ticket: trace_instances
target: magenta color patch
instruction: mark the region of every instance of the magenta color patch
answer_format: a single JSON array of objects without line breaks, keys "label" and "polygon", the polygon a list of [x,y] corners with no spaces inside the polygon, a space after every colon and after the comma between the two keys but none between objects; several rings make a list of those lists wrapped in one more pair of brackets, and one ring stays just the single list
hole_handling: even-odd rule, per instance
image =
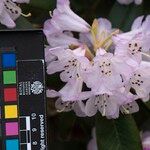
[{"label": "magenta color patch", "polygon": [[13,136],[18,135],[18,122],[10,122],[5,124],[6,130],[6,136]]}]

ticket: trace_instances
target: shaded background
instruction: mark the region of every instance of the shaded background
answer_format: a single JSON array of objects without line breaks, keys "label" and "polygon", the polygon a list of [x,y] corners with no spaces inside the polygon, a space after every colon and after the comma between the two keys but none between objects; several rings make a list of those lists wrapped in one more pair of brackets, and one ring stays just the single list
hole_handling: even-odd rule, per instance
[{"label": "shaded background", "polygon": [[[91,137],[91,130],[95,125],[95,117],[87,118],[79,118],[75,116],[73,112],[67,113],[57,113],[54,107],[54,102],[50,99],[48,99],[48,136],[49,150],[86,150],[87,144]],[[79,15],[84,18],[87,22],[92,23],[94,18],[104,17],[109,19],[112,23],[113,27],[118,28],[124,31],[129,31],[132,24],[134,20],[137,16],[150,14],[150,0],[145,0],[143,4],[138,6],[133,4],[126,6],[120,5],[114,0],[71,0],[71,6],[74,11]],[[49,18],[49,11],[51,11],[55,8],[56,2],[55,0],[31,0],[31,3],[27,5],[23,3],[21,6],[24,14],[31,12],[32,16],[28,18],[21,17],[16,20],[17,24],[16,29],[27,29],[42,28],[45,20]],[[139,103],[140,107],[140,112],[133,115],[135,119],[138,126],[139,131],[149,129],[150,123],[150,105],[148,102],[147,104]],[[56,76],[47,76],[47,87],[51,87],[55,86],[56,89],[61,87],[61,83]],[[1,24],[0,29],[6,29]],[[45,42],[46,44],[46,39]]]}]

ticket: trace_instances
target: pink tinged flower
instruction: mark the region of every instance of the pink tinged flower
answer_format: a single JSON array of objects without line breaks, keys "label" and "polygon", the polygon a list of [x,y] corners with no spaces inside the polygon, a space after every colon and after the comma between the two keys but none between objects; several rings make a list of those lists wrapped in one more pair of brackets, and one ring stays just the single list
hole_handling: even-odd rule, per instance
[{"label": "pink tinged flower", "polygon": [[31,1],[29,0],[12,0],[13,2],[22,3],[29,3]]},{"label": "pink tinged flower", "polygon": [[47,73],[49,74],[53,74],[57,72],[61,72],[60,76],[62,81],[66,82],[70,80],[71,79],[75,79],[82,78],[82,70],[86,69],[89,65],[89,61],[88,60],[85,56],[85,51],[86,51],[83,46],[78,48],[74,50],[66,49],[58,49],[50,52],[59,59],[58,60],[51,62],[47,67]]},{"label": "pink tinged flower", "polygon": [[123,33],[118,35],[114,37],[113,38],[113,42],[114,42],[116,47],[115,48],[115,55],[125,57],[127,58],[126,61],[128,64],[135,67],[136,65],[137,67],[140,62],[141,62],[142,58],[141,52],[144,50],[142,48],[141,33],[137,31],[132,31],[128,33]]},{"label": "pink tinged flower", "polygon": [[1,6],[0,13],[0,20],[1,24],[5,25],[10,28],[11,28],[15,27],[15,23],[14,20],[15,20],[19,17],[21,13],[21,9],[13,2],[10,0],[5,1],[7,0],[1,0],[0,3],[0,8]]},{"label": "pink tinged flower", "polygon": [[135,89],[136,93],[139,97],[139,98],[143,98],[143,100],[148,100],[147,96],[148,97],[149,97],[150,89],[150,79],[149,81],[150,75],[150,69],[149,62],[145,63],[144,64],[142,63],[140,67],[136,70],[130,80],[130,86]]},{"label": "pink tinged flower", "polygon": [[51,22],[51,19],[49,19],[45,21],[44,24],[43,30],[44,34],[48,37],[54,34],[54,35],[60,33],[61,33],[63,32],[59,30],[59,26],[58,29],[56,25],[55,27]]},{"label": "pink tinged flower", "polygon": [[47,68],[47,72],[48,74],[52,74],[57,72],[61,72],[60,75],[61,80],[68,83],[66,83],[66,84],[59,92],[63,101],[73,101],[82,99],[83,98],[79,95],[82,93],[83,80],[82,76],[82,72],[83,70],[88,68],[89,64],[88,58],[84,57],[85,53],[85,49],[82,47],[73,50],[67,49],[58,49],[50,52],[59,59],[48,64]]},{"label": "pink tinged flower", "polygon": [[87,45],[89,49],[93,49],[93,45],[92,41],[91,37],[92,38],[90,33],[80,33],[79,36],[79,41],[82,43]]},{"label": "pink tinged flower", "polygon": [[73,101],[81,99],[82,100],[80,96],[79,98],[79,95],[82,91],[83,82],[82,78],[77,78],[79,79],[74,79],[66,83],[66,84],[59,92],[63,101]]},{"label": "pink tinged flower", "polygon": [[92,131],[92,138],[89,142],[87,146],[87,150],[98,150],[96,139],[96,135],[95,128],[93,128]]},{"label": "pink tinged flower", "polygon": [[52,97],[50,98],[59,97],[57,100],[56,99],[55,106],[58,112],[68,112],[73,110],[76,114],[77,116],[81,117],[85,117],[84,109],[84,105],[82,101],[73,101],[69,102],[71,101],[65,101],[67,102],[62,101],[62,99],[58,96],[60,96],[60,93],[53,90],[47,90],[47,97]]},{"label": "pink tinged flower", "polygon": [[115,53],[116,55],[120,55],[128,58],[127,61],[130,65],[134,66],[138,65],[141,61],[142,56],[141,58],[143,52],[148,52],[150,49],[150,42],[149,44],[150,37],[150,33],[148,29],[148,28],[150,24],[150,16],[148,16],[144,22],[142,22],[144,17],[144,16],[137,18],[134,22],[132,26],[132,31],[125,33],[120,34],[114,37],[113,36],[113,40],[116,46]]},{"label": "pink tinged flower", "polygon": [[58,98],[55,103],[55,106],[58,112],[68,112],[73,110],[78,117],[85,117],[85,114],[83,110],[84,110],[84,104],[80,101],[65,102],[60,99],[62,98]]},{"label": "pink tinged flower", "polygon": [[15,0],[17,1],[13,0],[15,1],[9,0],[1,0],[0,3],[0,23],[8,27],[9,28],[14,28],[16,25],[14,21],[21,15],[27,17],[31,15],[30,13],[27,15],[23,14],[20,8],[15,2],[22,3],[26,3],[30,1],[28,0]]},{"label": "pink tinged flower", "polygon": [[141,42],[143,52],[150,52],[150,45],[149,40],[150,42],[150,34],[149,30],[150,22],[150,15],[148,15],[145,19],[144,21],[144,16],[141,16],[137,18],[134,22],[132,26],[132,30],[135,30],[142,29],[142,33]]},{"label": "pink tinged flower", "polygon": [[53,15],[51,21],[51,22],[54,27],[55,25],[58,30],[59,28],[59,31],[63,31],[65,30],[69,31],[84,32],[89,32],[90,30],[90,25],[85,21],[73,12],[70,8],[70,4],[69,0],[57,0],[57,8],[53,11]]},{"label": "pink tinged flower", "polygon": [[141,4],[143,0],[116,0],[121,4],[126,4],[127,5],[133,2],[136,2],[134,3],[138,5]]},{"label": "pink tinged flower", "polygon": [[45,49],[45,60],[47,64],[47,65],[53,61],[54,61],[58,58],[56,56],[51,53],[51,51],[58,50],[56,49],[61,49],[61,47],[51,48],[50,46],[46,46]]},{"label": "pink tinged flower", "polygon": [[46,35],[47,39],[48,42],[51,47],[56,47],[60,46],[65,48],[69,48],[69,46],[73,45],[77,46],[80,45],[79,41],[77,40],[79,39],[77,39],[72,36],[68,35],[65,33],[56,33],[58,34]]},{"label": "pink tinged flower", "polygon": [[135,4],[140,5],[143,1],[144,0],[135,0]]},{"label": "pink tinged flower", "polygon": [[87,44],[90,48],[92,44],[93,45],[97,48],[99,48],[103,46],[103,47],[107,47],[107,46],[109,47],[111,43],[111,37],[108,41],[108,38],[113,31],[112,26],[110,21],[104,18],[100,18],[94,21],[96,22],[93,23],[95,27],[92,31],[93,33],[94,34],[88,33],[81,33],[80,36],[80,40],[85,43],[89,43]]},{"label": "pink tinged flower", "polygon": [[[103,54],[102,55],[97,52],[97,56],[94,59],[94,63],[92,68],[85,73],[85,82],[89,88],[91,88],[95,95],[96,94],[103,94],[108,93],[106,94],[111,94],[112,91],[117,89],[123,86],[125,80],[129,78],[132,71],[132,70],[129,66],[125,64],[122,58],[116,57],[112,54],[110,53],[106,53],[106,52]],[[100,49],[100,51],[103,51],[103,49]]]},{"label": "pink tinged flower", "polygon": [[113,31],[111,22],[108,20],[104,18],[99,18],[98,21],[98,28],[97,37],[98,41],[102,42],[101,43],[106,39],[107,39],[107,38],[111,33]]},{"label": "pink tinged flower", "polygon": [[117,91],[114,91],[112,95],[110,95],[106,94],[93,96],[87,100],[85,108],[85,112],[87,116],[92,116],[96,114],[98,109],[101,112],[102,116],[105,116],[110,119],[111,118],[118,118],[119,114],[119,109],[121,105],[127,101],[129,101],[127,96],[126,93],[122,93]]},{"label": "pink tinged flower", "polygon": [[150,150],[150,132],[146,131],[148,132],[144,132],[142,136],[142,140],[143,150]]},{"label": "pink tinged flower", "polygon": [[51,47],[56,47],[60,46],[65,48],[69,48],[70,45],[78,45],[80,44],[78,40],[79,39],[74,38],[72,33],[70,31],[70,34],[66,33],[68,32],[64,32],[60,31],[58,26],[54,26],[51,22],[52,22],[50,18],[49,20],[48,20],[44,23],[44,27],[43,31],[46,36],[48,42]]},{"label": "pink tinged flower", "polygon": [[120,111],[124,114],[131,114],[135,113],[139,111],[139,107],[136,101],[135,100],[131,102],[123,105],[121,106],[120,107]]}]

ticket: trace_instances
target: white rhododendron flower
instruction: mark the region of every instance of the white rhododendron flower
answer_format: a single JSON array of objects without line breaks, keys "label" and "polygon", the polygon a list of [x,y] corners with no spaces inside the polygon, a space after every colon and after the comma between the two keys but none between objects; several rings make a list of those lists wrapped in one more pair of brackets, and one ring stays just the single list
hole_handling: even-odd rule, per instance
[{"label": "white rhododendron flower", "polygon": [[21,8],[14,2],[21,3],[29,3],[29,0],[0,0],[0,23],[8,27],[9,28],[14,28],[16,25],[14,21],[21,15],[25,16],[27,16],[23,14]]},{"label": "white rhododendron flower", "polygon": [[150,37],[150,33],[148,29],[150,24],[150,17],[149,15],[143,23],[142,22],[144,16],[140,16],[142,17],[137,18],[133,24],[132,29],[130,32],[124,33],[119,34],[113,37],[113,41],[115,44],[116,45],[115,54],[121,56],[127,57],[127,63],[131,65],[138,64],[141,62],[142,58],[142,54],[144,54],[144,52],[148,52],[150,49],[150,41],[149,43]]},{"label": "white rhododendron flower", "polygon": [[[56,49],[51,51],[51,55],[52,54],[58,58],[59,59],[48,64],[47,68],[47,72],[48,74],[52,74],[57,72],[61,72],[60,75],[60,77],[63,82],[67,82],[65,86],[59,91],[61,93],[62,99],[62,100],[66,101],[78,99],[78,94],[80,94],[82,90],[83,81],[82,72],[89,67],[89,62],[87,58],[86,59],[85,54],[86,48],[85,50],[84,46],[82,46],[74,50],[66,49],[62,49],[60,48],[56,50]],[[69,94],[68,91],[68,90],[70,90]]]},{"label": "white rhododendron flower", "polygon": [[150,20],[150,16],[145,17],[143,16],[138,17],[134,22],[130,31],[126,33],[119,32],[119,29],[113,29],[110,21],[104,18],[94,19],[94,20],[91,26],[85,21],[74,13],[70,8],[70,2],[67,0],[57,0],[57,7],[51,16],[52,18],[46,21],[44,26],[44,30],[49,46],[46,47],[45,52],[45,56],[47,64],[47,73],[51,75],[56,73],[60,73],[60,78],[64,85],[54,92],[51,88],[47,91],[47,97],[58,97],[55,103],[55,106],[58,112],[63,112],[74,111],[77,116],[82,117],[88,116],[89,117],[93,116],[98,112],[109,119],[114,119],[118,118],[120,113],[125,114],[131,114],[140,110],[136,100],[140,99],[144,102],[149,101],[150,87],[150,62],[143,61],[143,56],[149,59],[150,43],[150,34],[149,30]]}]

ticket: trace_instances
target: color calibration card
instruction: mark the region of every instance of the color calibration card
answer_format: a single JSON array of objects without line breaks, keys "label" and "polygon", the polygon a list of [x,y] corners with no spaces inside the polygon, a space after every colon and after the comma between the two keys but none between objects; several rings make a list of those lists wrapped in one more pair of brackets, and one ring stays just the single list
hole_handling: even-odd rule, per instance
[{"label": "color calibration card", "polygon": [[0,80],[0,120],[1,118],[0,127],[0,150],[47,150],[46,117],[46,110],[45,87],[45,75],[44,54],[43,39],[43,35],[41,31],[2,31],[0,34],[0,67],[1,71]]}]

